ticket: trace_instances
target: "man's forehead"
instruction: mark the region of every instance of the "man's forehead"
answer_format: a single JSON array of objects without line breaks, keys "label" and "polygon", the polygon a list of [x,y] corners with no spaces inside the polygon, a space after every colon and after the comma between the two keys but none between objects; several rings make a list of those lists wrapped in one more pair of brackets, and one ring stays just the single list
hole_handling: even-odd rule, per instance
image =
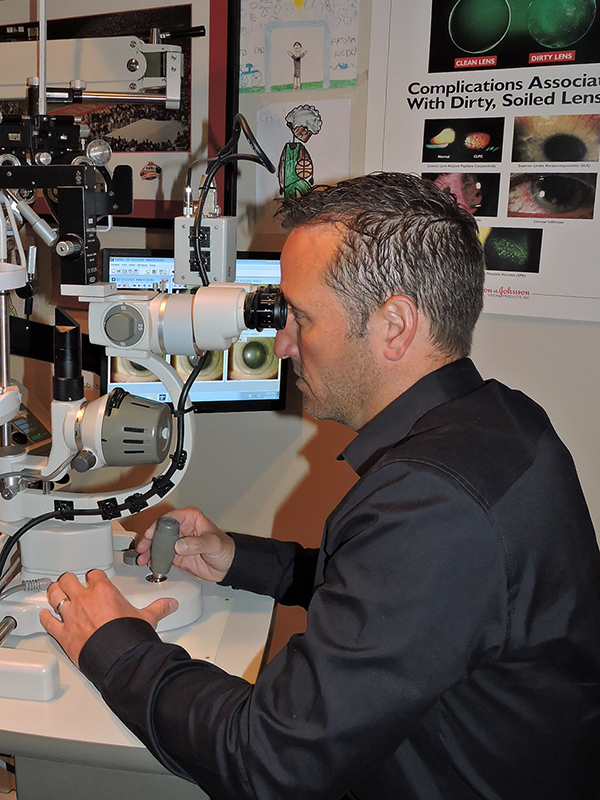
[{"label": "man's forehead", "polygon": [[339,246],[342,234],[340,229],[337,225],[330,223],[318,223],[298,226],[291,231],[284,245],[281,258],[282,270],[289,268],[306,272],[321,272],[331,261]]},{"label": "man's forehead", "polygon": [[308,305],[318,304],[322,301],[330,303],[332,291],[323,280],[323,274],[331,262],[339,244],[340,233],[336,226],[330,224],[299,226],[291,232],[283,248],[281,259],[281,286],[291,305],[301,310]]}]

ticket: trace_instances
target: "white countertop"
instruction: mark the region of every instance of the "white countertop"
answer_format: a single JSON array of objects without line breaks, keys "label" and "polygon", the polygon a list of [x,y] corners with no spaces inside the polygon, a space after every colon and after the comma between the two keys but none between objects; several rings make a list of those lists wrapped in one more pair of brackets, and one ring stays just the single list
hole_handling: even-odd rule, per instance
[{"label": "white countertop", "polygon": [[[69,661],[55,642],[46,633],[20,639],[10,636],[4,646],[54,653],[58,657],[60,669],[60,691],[51,701],[29,701],[0,698],[0,752],[92,764],[103,764],[109,758],[112,765],[132,769],[163,771],[135,736],[112,714],[96,690]],[[195,658],[212,662],[229,672],[254,682],[262,662],[272,621],[274,604],[273,599],[203,582],[203,615],[196,623],[161,634],[163,640],[181,645]]]}]

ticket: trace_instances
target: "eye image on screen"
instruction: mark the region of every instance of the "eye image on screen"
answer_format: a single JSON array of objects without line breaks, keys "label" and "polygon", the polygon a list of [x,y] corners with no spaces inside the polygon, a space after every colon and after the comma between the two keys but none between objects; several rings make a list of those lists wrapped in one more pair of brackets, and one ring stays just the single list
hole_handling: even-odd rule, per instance
[{"label": "eye image on screen", "polygon": [[[207,360],[196,379],[196,382],[201,381],[220,381],[223,379],[224,365],[224,353],[221,351],[211,351]],[[172,356],[171,362],[176,371],[184,381],[188,378],[196,365],[193,359],[186,356]]]},{"label": "eye image on screen", "polygon": [[504,118],[481,118],[463,119],[424,120],[423,162],[451,163],[456,162],[501,162],[504,127]]},{"label": "eye image on screen", "polygon": [[592,219],[594,215],[597,175],[592,173],[562,173],[556,174],[544,173],[513,173],[510,177],[508,208],[508,217],[523,217],[577,219]]},{"label": "eye image on screen", "polygon": [[429,63],[429,72],[466,71],[488,67],[501,68],[539,66],[566,62],[584,64],[597,62],[600,31],[600,23],[596,0],[432,0],[432,9]]},{"label": "eye image on screen", "polygon": [[456,172],[454,173],[422,173],[423,178],[433,181],[440,189],[454,194],[459,204],[468,211],[475,216],[497,216],[500,174],[468,172]]},{"label": "eye image on screen", "polygon": [[492,271],[539,273],[542,238],[543,231],[538,229],[510,228],[490,228],[480,227],[479,234],[484,247],[485,269]]},{"label": "eye image on screen", "polygon": [[533,116],[516,117],[514,121],[514,131],[512,161],[517,162],[575,162],[598,161],[600,154],[600,115],[594,114],[587,115]]},{"label": "eye image on screen", "polygon": [[274,338],[266,337],[248,336],[245,340],[243,339],[233,345],[229,350],[228,374],[229,380],[271,380],[277,378],[279,363],[274,351]]},{"label": "eye image on screen", "polygon": [[111,359],[111,381],[118,383],[148,383],[158,381],[157,377],[149,369],[133,360],[123,357],[115,357]]}]

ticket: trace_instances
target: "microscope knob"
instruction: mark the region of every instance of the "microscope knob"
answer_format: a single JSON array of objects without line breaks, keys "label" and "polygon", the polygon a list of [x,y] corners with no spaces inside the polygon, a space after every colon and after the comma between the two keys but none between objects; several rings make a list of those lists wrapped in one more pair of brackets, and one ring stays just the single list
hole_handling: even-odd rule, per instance
[{"label": "microscope knob", "polygon": [[82,250],[81,242],[74,238],[72,239],[67,239],[60,241],[56,244],[56,253],[62,258],[66,258],[78,256]]},{"label": "microscope knob", "polygon": [[92,451],[83,448],[75,457],[71,463],[72,467],[77,471],[81,473],[87,472],[87,471],[95,466],[97,459],[95,455]]},{"label": "microscope knob", "polygon": [[112,344],[116,344],[122,347],[132,347],[138,343],[144,334],[146,328],[143,317],[140,313],[133,305],[126,303],[118,303],[111,307],[107,312],[104,321],[104,332],[107,338]]},{"label": "microscope knob", "polygon": [[152,541],[151,556],[151,560],[150,564],[152,572],[146,579],[151,582],[161,582],[165,580],[174,560],[175,554],[174,546],[179,537],[179,524],[177,520],[169,517],[162,517],[158,520]]},{"label": "microscope knob", "polygon": [[107,336],[114,342],[126,341],[133,337],[136,331],[136,322],[130,314],[126,312],[118,312],[113,314],[106,320],[105,329]]}]

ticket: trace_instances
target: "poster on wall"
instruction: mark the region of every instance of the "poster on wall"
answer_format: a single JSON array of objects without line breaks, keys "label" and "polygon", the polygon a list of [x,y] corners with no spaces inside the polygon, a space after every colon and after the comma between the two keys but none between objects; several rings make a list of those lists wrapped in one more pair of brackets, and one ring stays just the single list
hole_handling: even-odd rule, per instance
[{"label": "poster on wall", "polygon": [[326,3],[313,0],[295,0],[285,3],[275,0],[241,0],[240,56],[240,93],[328,89],[355,86],[357,77],[359,0],[330,0]]},{"label": "poster on wall", "polygon": [[401,5],[392,2],[383,142],[382,169],[416,172],[455,194],[461,204],[478,219],[486,266],[485,311],[493,313],[600,321],[600,210],[596,201],[600,153],[600,16],[593,0],[413,0]]}]

